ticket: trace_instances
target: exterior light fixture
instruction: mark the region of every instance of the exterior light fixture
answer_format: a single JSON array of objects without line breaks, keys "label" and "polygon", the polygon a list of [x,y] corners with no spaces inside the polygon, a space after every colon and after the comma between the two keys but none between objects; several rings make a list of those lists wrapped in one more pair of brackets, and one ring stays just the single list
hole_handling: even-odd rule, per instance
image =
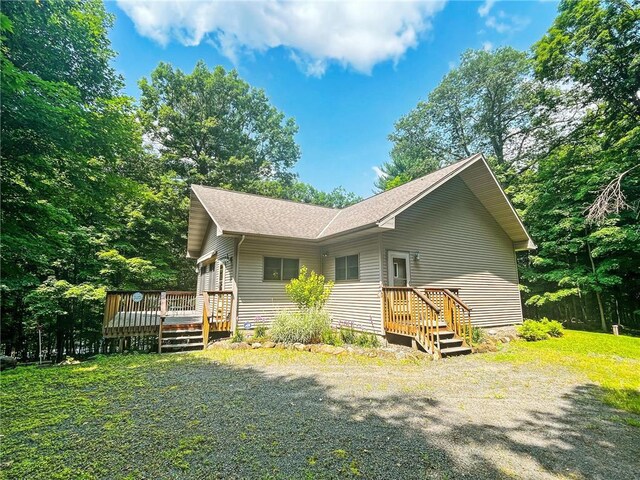
[{"label": "exterior light fixture", "polygon": [[413,260],[415,261],[419,261],[420,259],[420,252],[418,251],[414,251],[416,252],[412,252]]}]

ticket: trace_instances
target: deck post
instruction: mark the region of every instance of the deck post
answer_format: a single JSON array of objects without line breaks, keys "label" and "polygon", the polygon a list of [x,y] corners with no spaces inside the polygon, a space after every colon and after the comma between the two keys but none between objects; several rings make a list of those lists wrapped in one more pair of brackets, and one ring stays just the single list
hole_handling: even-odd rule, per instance
[{"label": "deck post", "polygon": [[418,347],[417,342],[415,338],[411,338],[411,345],[413,350],[418,350]]},{"label": "deck post", "polygon": [[161,292],[160,313],[161,319],[167,316],[167,296],[166,292]]},{"label": "deck post", "polygon": [[162,353],[162,330],[164,318],[162,317],[161,316],[160,320],[158,336],[158,353]]}]

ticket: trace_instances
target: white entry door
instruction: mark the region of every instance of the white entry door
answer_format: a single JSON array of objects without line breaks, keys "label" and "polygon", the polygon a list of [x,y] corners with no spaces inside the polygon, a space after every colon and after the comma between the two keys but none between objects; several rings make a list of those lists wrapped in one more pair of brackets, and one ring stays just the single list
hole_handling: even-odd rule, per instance
[{"label": "white entry door", "polygon": [[389,286],[408,286],[410,283],[410,256],[408,252],[388,251],[388,282]]}]

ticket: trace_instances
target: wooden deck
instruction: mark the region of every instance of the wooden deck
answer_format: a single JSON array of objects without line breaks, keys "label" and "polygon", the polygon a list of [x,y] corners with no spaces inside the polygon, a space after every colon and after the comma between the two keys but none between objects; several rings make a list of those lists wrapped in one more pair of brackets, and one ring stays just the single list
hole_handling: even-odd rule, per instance
[{"label": "wooden deck", "polygon": [[[233,293],[229,291],[206,291],[199,295],[195,292],[167,291],[111,291],[107,293],[103,323],[103,335],[105,339],[129,339],[133,337],[157,337],[158,350],[162,351],[164,345],[168,348],[184,345],[170,342],[172,332],[183,330],[199,335],[197,346],[206,347],[210,332],[230,332],[232,327]],[[197,343],[190,342],[189,346],[194,347]],[[163,331],[170,334],[163,335]]]}]

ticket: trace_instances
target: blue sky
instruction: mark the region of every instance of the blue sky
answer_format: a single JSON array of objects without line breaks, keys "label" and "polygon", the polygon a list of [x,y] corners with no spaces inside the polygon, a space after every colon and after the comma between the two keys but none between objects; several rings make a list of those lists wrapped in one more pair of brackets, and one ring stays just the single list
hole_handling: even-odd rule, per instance
[{"label": "blue sky", "polygon": [[218,65],[237,69],[242,77],[252,85],[264,89],[273,104],[288,116],[294,117],[299,127],[297,140],[302,150],[302,157],[295,169],[302,180],[326,191],[340,185],[362,196],[371,195],[376,174],[373,168],[387,160],[391,145],[387,138],[398,118],[409,111],[434,88],[466,49],[493,48],[507,45],[526,50],[545,33],[555,17],[558,3],[547,1],[508,1],[352,2],[285,3],[278,0],[270,2],[201,2],[121,0],[107,3],[107,9],[116,15],[115,27],[110,34],[114,49],[119,53],[114,65],[126,80],[126,93],[138,98],[137,81],[151,72],[161,60],[190,72],[197,60],[202,59],[211,67]]}]

